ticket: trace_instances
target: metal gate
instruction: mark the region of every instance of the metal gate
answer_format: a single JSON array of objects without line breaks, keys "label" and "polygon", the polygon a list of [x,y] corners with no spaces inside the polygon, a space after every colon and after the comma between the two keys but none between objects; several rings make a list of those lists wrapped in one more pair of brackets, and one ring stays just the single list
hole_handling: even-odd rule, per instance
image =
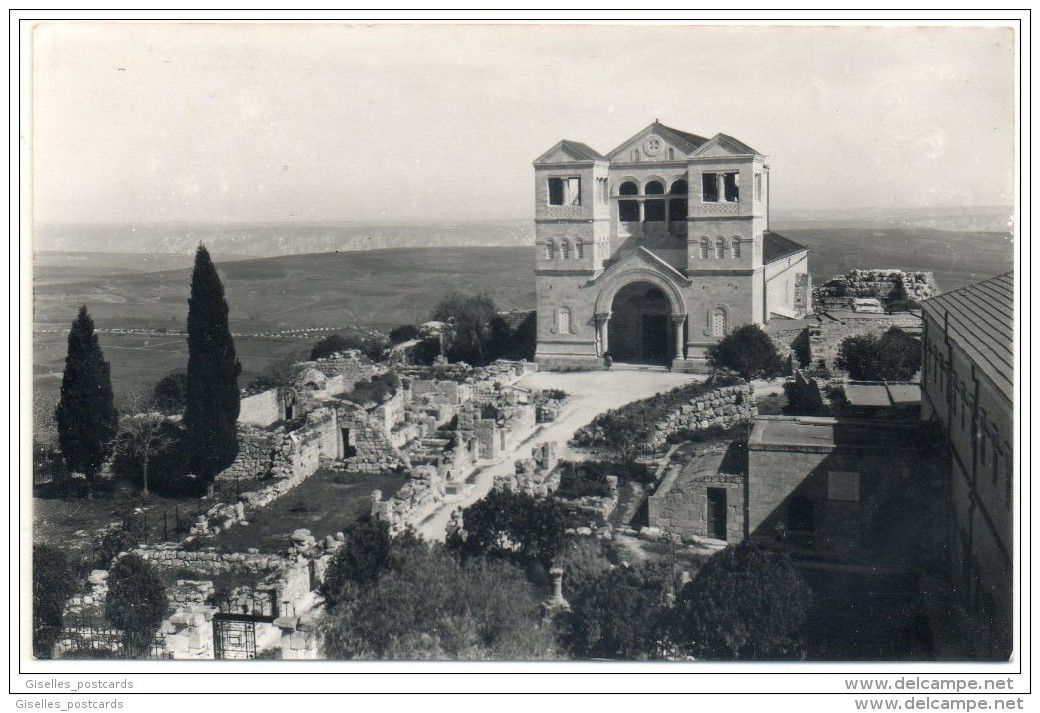
[{"label": "metal gate", "polygon": [[255,616],[235,614],[215,614],[213,619],[214,645],[214,659],[256,659],[256,622],[264,619]]}]

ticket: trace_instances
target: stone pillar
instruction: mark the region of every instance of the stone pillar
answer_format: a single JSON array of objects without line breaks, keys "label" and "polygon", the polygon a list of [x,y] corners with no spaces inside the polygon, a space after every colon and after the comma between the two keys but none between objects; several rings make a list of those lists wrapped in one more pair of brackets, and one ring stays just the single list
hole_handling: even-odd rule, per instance
[{"label": "stone pillar", "polygon": [[684,359],[684,325],[687,318],[686,314],[673,314],[672,319],[675,329],[675,359],[680,360]]},{"label": "stone pillar", "polygon": [[319,658],[319,641],[317,619],[311,615],[305,615],[298,617],[279,617],[273,622],[281,631],[281,660],[315,660]]},{"label": "stone pillar", "polygon": [[564,571],[561,567],[554,567],[548,571],[552,577],[553,585],[553,592],[547,601],[542,604],[547,616],[551,616],[559,612],[570,611],[570,605],[564,597],[562,590],[562,583]]},{"label": "stone pillar", "polygon": [[594,315],[600,343],[600,355],[609,351],[608,336],[608,325],[611,312],[599,313]]}]

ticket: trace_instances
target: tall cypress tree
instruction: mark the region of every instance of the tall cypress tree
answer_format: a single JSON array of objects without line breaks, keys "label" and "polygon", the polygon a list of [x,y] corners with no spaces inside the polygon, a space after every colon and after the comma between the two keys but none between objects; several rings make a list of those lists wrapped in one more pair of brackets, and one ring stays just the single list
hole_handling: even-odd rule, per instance
[{"label": "tall cypress tree", "polygon": [[55,414],[61,451],[69,470],[82,473],[87,477],[88,497],[92,495],[93,484],[104,463],[111,453],[114,438],[117,431],[118,418],[114,403],[109,364],[105,361],[86,306],[82,306],[72,326],[68,339],[68,349],[58,405]]},{"label": "tall cypress tree", "polygon": [[196,256],[192,281],[187,325],[189,354],[184,422],[187,433],[191,471],[212,490],[214,477],[232,463],[238,452],[236,424],[240,409],[240,396],[237,380],[241,370],[228,324],[228,309],[223,286],[206,248],[200,244]]}]

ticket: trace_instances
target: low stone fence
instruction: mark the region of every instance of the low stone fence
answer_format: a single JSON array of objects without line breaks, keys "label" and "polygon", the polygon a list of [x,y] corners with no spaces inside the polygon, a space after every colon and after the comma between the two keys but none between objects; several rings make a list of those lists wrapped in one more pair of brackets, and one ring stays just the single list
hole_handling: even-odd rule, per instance
[{"label": "low stone fence", "polygon": [[618,476],[610,475],[605,477],[609,487],[609,496],[586,496],[575,499],[571,499],[556,497],[556,501],[564,508],[604,521],[611,515],[618,505],[619,499]]},{"label": "low stone fence", "polygon": [[348,350],[344,352],[338,352],[323,358],[307,363],[312,365],[328,377],[343,376],[342,390],[347,392],[352,391],[356,383],[369,380],[373,376],[387,372],[387,367],[372,362],[361,354],[359,350]]},{"label": "low stone fence", "polygon": [[278,555],[255,552],[239,553],[222,553],[208,550],[202,551],[179,550],[174,547],[164,546],[134,548],[131,552],[150,562],[161,569],[172,570],[181,569],[203,575],[212,575],[224,573],[245,573],[260,574],[282,569],[290,565],[291,561]]}]

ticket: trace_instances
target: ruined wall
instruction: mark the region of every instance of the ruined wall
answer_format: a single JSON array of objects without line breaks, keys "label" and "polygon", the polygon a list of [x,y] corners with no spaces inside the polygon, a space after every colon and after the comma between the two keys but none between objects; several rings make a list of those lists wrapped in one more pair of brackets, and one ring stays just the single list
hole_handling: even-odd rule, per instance
[{"label": "ruined wall", "polygon": [[337,408],[338,427],[341,433],[345,428],[348,432],[348,443],[344,444],[354,449],[354,454],[350,456],[343,452],[343,459],[349,469],[365,472],[380,472],[401,466],[403,462],[400,452],[391,440],[387,431],[380,420],[370,418],[367,412],[354,406],[342,405]]},{"label": "ruined wall", "polygon": [[810,364],[814,368],[819,368],[821,359],[825,367],[833,371],[838,370],[835,361],[841,341],[850,336],[861,336],[872,334],[879,336],[892,327],[896,327],[915,335],[921,334],[922,324],[920,316],[910,313],[896,313],[889,315],[873,315],[867,316],[846,312],[834,312],[820,317],[818,323],[809,327]]},{"label": "ruined wall", "polygon": [[940,290],[931,272],[909,272],[896,269],[862,269],[835,276],[813,290],[813,301],[818,307],[831,308],[845,308],[849,306],[849,300],[856,297],[877,298],[884,303],[904,296],[911,300],[919,302],[939,294]]},{"label": "ruined wall", "polygon": [[162,569],[173,570],[183,569],[206,575],[232,572],[257,574],[270,572],[288,565],[288,561],[278,555],[253,552],[247,553],[223,553],[212,551],[189,551],[161,546],[149,546],[132,550],[133,554],[137,555]]},{"label": "ruined wall", "polygon": [[655,424],[655,431],[649,445],[653,448],[659,448],[665,445],[669,436],[685,431],[697,431],[712,427],[728,428],[739,423],[749,423],[758,413],[750,386],[746,384],[739,384],[715,389],[682,405]]},{"label": "ruined wall", "polygon": [[241,399],[240,404],[239,424],[245,424],[264,427],[272,424],[284,418],[284,407],[278,389],[274,388]]},{"label": "ruined wall", "polygon": [[558,489],[560,481],[560,474],[557,470],[558,459],[557,454],[558,444],[554,442],[546,442],[532,448],[531,457],[515,461],[513,474],[496,475],[492,489],[523,493],[536,497],[547,497]]},{"label": "ruined wall", "polygon": [[427,516],[445,497],[444,484],[435,467],[423,465],[412,469],[410,479],[387,501],[381,501],[381,491],[376,490],[372,492],[372,516],[385,520],[389,525],[392,534],[399,533],[409,525],[417,523]]},{"label": "ruined wall", "polygon": [[387,367],[373,363],[356,350],[347,350],[346,352],[336,353],[324,358],[311,362],[307,362],[307,366],[312,366],[320,371],[328,377],[343,376],[341,391],[351,391],[357,382],[369,380],[372,376],[387,372]]}]

